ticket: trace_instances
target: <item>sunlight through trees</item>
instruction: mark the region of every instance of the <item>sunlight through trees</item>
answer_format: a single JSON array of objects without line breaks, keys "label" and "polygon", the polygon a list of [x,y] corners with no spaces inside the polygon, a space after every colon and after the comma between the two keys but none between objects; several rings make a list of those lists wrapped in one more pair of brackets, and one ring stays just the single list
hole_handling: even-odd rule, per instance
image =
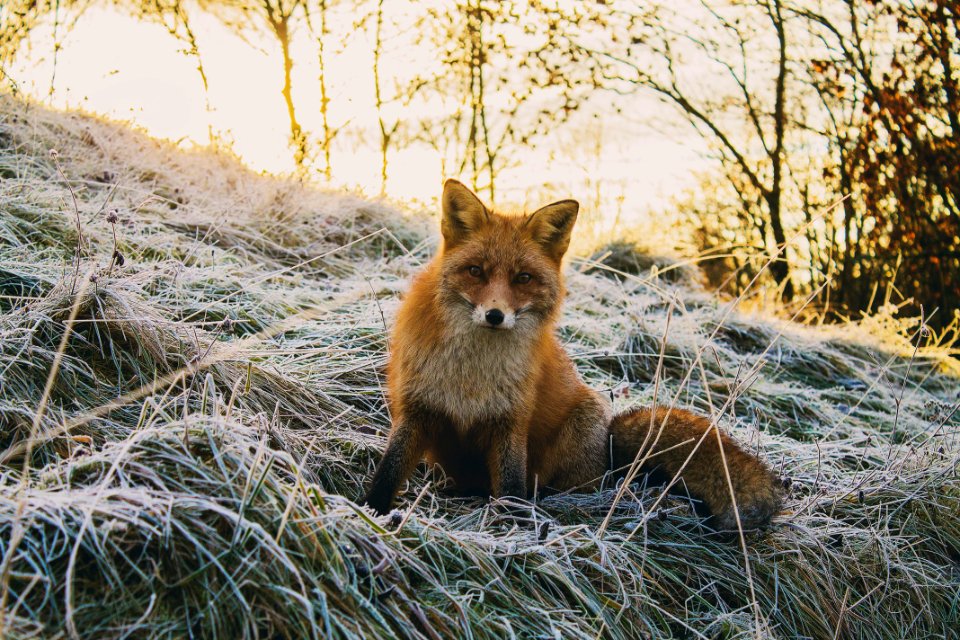
[{"label": "sunlight through trees", "polygon": [[[298,175],[336,183],[337,167],[354,148],[376,153],[380,194],[393,194],[397,155],[414,148],[436,157],[442,176],[457,176],[495,202],[504,173],[532,171],[526,160],[541,147],[585,167],[584,154],[606,153],[587,138],[590,118],[602,120],[606,131],[627,131],[638,123],[681,141],[692,134],[710,163],[697,188],[674,195],[673,225],[711,260],[704,268],[712,283],[736,292],[756,277],[770,278],[782,298],[802,300],[813,291],[820,318],[840,318],[892,304],[930,317],[933,326],[949,326],[960,304],[960,130],[957,68],[960,56],[955,4],[944,0],[914,4],[888,0],[770,0],[644,3],[459,0],[455,2],[354,0],[10,0],[0,10],[0,71],[37,52],[20,47],[38,25],[54,26],[53,77],[59,46],[86,10],[106,6],[163,26],[194,62],[210,114],[209,70],[204,64],[204,35],[194,27],[197,16],[211,16],[252,47],[268,47],[277,53],[291,159]],[[302,99],[294,76],[298,38],[309,39],[316,58],[319,104]],[[332,111],[368,98],[354,93],[364,82],[371,92],[375,126],[361,125],[359,115],[335,118]],[[351,69],[348,85],[335,61],[350,47],[368,51]],[[630,187],[597,199],[597,208],[622,211]],[[663,106],[655,112],[638,111],[641,99],[657,99]],[[215,144],[221,134],[210,119],[207,137]],[[626,153],[625,163],[644,155],[642,145]],[[582,187],[603,183],[603,176],[588,175]],[[585,141],[575,148],[560,148],[568,138]],[[633,208],[632,217],[652,213]]]}]

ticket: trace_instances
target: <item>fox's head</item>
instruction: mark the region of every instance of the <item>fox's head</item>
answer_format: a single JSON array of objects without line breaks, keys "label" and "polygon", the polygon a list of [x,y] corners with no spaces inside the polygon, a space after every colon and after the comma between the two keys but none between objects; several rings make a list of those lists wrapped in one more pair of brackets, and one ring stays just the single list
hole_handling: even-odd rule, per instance
[{"label": "fox's head", "polygon": [[498,331],[515,331],[534,330],[551,319],[559,308],[563,293],[560,269],[562,257],[567,249],[579,207],[575,200],[564,200],[547,205],[528,215],[507,216],[490,211],[467,187],[455,180],[445,182],[442,198],[442,223],[443,247],[440,261],[441,295],[448,313],[455,322],[485,330]]}]

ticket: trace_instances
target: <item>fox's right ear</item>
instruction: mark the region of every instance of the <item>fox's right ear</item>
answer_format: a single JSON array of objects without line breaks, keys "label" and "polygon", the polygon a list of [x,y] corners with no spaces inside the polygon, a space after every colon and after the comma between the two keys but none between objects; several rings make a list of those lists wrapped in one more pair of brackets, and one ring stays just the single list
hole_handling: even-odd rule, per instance
[{"label": "fox's right ear", "polygon": [[477,196],[464,185],[457,180],[449,179],[445,182],[442,197],[442,211],[441,230],[446,247],[451,247],[462,242],[471,234],[483,226],[489,219],[489,213]]}]

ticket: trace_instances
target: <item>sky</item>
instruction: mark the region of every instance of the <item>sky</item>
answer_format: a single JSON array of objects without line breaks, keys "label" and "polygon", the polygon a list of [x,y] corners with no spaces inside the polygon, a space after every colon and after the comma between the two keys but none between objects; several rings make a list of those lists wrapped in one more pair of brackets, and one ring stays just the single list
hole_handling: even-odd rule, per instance
[{"label": "sky", "polygon": [[[58,108],[75,108],[134,123],[153,136],[173,140],[185,147],[207,144],[210,126],[252,170],[282,174],[294,169],[288,144],[289,124],[280,91],[282,62],[274,40],[243,41],[210,16],[191,16],[209,83],[209,112],[194,58],[183,53],[183,45],[158,25],[139,21],[105,7],[87,11],[67,34],[61,26],[57,37],[61,45],[54,64],[54,32],[49,22],[34,31],[8,72],[23,91]],[[639,222],[653,210],[668,207],[672,196],[696,185],[695,172],[705,167],[699,139],[692,133],[659,126],[658,103],[636,96],[624,99],[605,94],[596,96],[592,110],[578,115],[570,125],[536,149],[524,154],[522,164],[505,172],[498,185],[506,201],[529,208],[540,204],[529,200],[541,196],[541,183],[570,191],[555,197],[575,197],[607,211],[591,212],[596,217],[612,218],[615,206],[626,223]],[[339,139],[334,151],[335,185],[375,194],[379,192],[379,157],[370,58],[372,43],[359,36],[328,59],[332,87],[331,119],[334,125],[349,122],[352,134]],[[438,195],[443,177],[439,158],[428,148],[413,148],[392,154],[388,195],[396,200],[430,202]],[[299,120],[306,130],[320,131],[318,68],[312,43],[301,33],[294,38],[294,91]],[[421,51],[386,50],[386,64],[416,64]],[[613,100],[621,100],[629,117],[615,117],[611,108]]]}]

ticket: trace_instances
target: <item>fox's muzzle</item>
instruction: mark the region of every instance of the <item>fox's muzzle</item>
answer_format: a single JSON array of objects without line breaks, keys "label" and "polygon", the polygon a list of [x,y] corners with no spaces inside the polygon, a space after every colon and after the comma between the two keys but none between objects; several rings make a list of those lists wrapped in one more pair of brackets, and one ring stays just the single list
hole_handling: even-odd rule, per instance
[{"label": "fox's muzzle", "polygon": [[502,330],[512,329],[516,322],[516,313],[508,309],[505,311],[500,308],[496,307],[488,309],[479,303],[475,307],[471,317],[475,324],[479,325],[484,328]]}]

